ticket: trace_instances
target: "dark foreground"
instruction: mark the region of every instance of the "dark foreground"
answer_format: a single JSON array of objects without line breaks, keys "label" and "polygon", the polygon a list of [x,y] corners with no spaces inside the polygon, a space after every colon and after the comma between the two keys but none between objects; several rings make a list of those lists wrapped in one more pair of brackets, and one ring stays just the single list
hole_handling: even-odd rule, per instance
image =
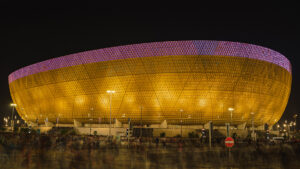
[{"label": "dark foreground", "polygon": [[40,169],[68,169],[77,168],[81,169],[116,168],[132,168],[136,169],[151,168],[155,169],[164,168],[172,169],[214,168],[286,168],[300,168],[300,145],[295,143],[294,144],[288,143],[271,145],[264,143],[255,143],[249,144],[241,143],[234,146],[230,152],[222,145],[216,145],[210,150],[206,144],[199,145],[184,143],[186,144],[169,143],[163,144],[160,142],[157,146],[155,142],[132,142],[129,147],[126,143],[115,142],[109,143],[104,141],[100,142],[83,141],[80,139],[71,139],[74,141],[65,141],[63,142],[55,140],[55,142],[51,144],[49,137],[41,138],[42,137],[27,138],[17,137],[0,139],[0,169],[26,168]]}]

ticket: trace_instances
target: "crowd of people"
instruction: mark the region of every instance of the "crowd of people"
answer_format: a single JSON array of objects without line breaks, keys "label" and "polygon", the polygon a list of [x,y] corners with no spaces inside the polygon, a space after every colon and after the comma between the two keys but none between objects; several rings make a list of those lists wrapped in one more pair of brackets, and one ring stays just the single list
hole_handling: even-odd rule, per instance
[{"label": "crowd of people", "polygon": [[[226,154],[228,149],[224,146],[224,142],[215,139],[212,150],[208,147],[207,140],[199,138],[178,138],[157,137],[139,138],[115,137],[109,138],[105,136],[75,135],[59,135],[31,133],[0,133],[0,168],[52,168],[96,168],[100,166],[110,167],[120,163],[115,160],[126,160],[125,165],[141,165],[149,161],[154,165],[160,165],[165,163],[172,158],[179,158],[173,154],[181,154],[180,158],[185,158],[190,161],[198,156],[198,161],[205,160],[212,165],[218,161],[220,165],[227,159]],[[264,141],[251,142],[247,141],[239,141],[231,150],[233,160],[242,159],[246,161],[260,159],[270,161],[275,159],[270,156],[275,156],[284,165],[291,165],[293,157],[300,155],[300,144],[286,144],[286,143],[271,145]],[[161,155],[162,151],[173,152],[168,154]],[[189,154],[193,154],[193,158],[189,159]],[[161,161],[161,158],[165,158],[165,161]],[[139,160],[133,164],[133,160]],[[130,154],[131,158],[126,154]]]},{"label": "crowd of people", "polygon": [[[59,148],[67,149],[96,149],[102,147],[114,148],[129,147],[176,147],[180,148],[185,147],[203,147],[208,146],[208,141],[209,141],[207,137],[186,138],[176,137],[135,137],[119,136],[111,137],[95,135],[86,135],[66,134],[60,134],[54,133],[42,134],[34,132],[33,133],[27,132],[12,133],[10,132],[2,132],[0,135],[0,146],[12,149],[33,148],[61,149]],[[269,140],[262,138],[258,139],[254,141],[249,137],[242,139],[239,137],[233,137],[237,146],[258,145],[270,145],[274,143]],[[216,147],[224,147],[225,136],[221,137],[212,137],[212,145]]]}]

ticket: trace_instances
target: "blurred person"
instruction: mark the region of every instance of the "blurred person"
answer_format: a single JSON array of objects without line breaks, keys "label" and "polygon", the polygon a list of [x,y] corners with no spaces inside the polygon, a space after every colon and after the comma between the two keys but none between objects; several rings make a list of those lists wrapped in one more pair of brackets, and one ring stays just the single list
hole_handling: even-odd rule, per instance
[{"label": "blurred person", "polygon": [[156,137],[155,142],[156,144],[156,148],[158,148],[159,144],[159,139],[160,138]]}]

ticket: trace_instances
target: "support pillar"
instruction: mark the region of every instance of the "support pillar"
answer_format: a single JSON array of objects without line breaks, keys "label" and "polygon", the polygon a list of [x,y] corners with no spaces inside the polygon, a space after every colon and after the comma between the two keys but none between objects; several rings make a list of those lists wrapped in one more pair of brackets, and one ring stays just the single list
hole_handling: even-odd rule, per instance
[{"label": "support pillar", "polygon": [[255,128],[258,130],[264,131],[263,130],[265,129],[265,125],[262,125]]},{"label": "support pillar", "polygon": [[82,123],[77,120],[74,119],[74,127],[82,127]]},{"label": "support pillar", "polygon": [[167,128],[167,121],[165,120],[161,123],[160,128]]},{"label": "support pillar", "polygon": [[209,122],[205,124],[204,123],[204,128],[207,129],[211,128],[210,127],[210,122]]},{"label": "support pillar", "polygon": [[45,126],[48,127],[53,127],[55,125],[51,122],[47,121],[45,121]]},{"label": "support pillar", "polygon": [[230,123],[225,123],[226,133],[226,137],[230,137]]},{"label": "support pillar", "polygon": [[38,124],[31,121],[28,121],[27,125],[28,123],[28,126],[34,127],[37,127],[38,125]]},{"label": "support pillar", "polygon": [[122,124],[119,120],[115,119],[115,127],[118,127],[116,128],[121,127],[122,127]]},{"label": "support pillar", "polygon": [[268,125],[268,129],[269,131],[273,131],[273,125]]},{"label": "support pillar", "polygon": [[245,123],[240,124],[236,127],[240,130],[245,130],[246,126],[246,121]]}]

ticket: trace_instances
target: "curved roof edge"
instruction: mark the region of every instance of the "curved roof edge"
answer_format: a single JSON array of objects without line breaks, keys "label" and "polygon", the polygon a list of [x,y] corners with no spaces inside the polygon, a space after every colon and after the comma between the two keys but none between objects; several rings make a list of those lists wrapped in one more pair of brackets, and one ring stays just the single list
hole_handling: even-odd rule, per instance
[{"label": "curved roof edge", "polygon": [[261,46],[244,43],[223,41],[203,40],[191,40],[189,41],[174,41],[156,42],[136,44],[119,46],[100,49],[87,51],[63,56],[51,59],[27,66],[17,70],[10,74],[8,78],[9,83],[23,77],[38,73],[55,69],[83,64],[122,59],[144,57],[158,56],[175,55],[217,55],[226,56],[245,57],[269,62],[278,65],[282,67],[291,73],[291,65],[288,59],[283,55],[273,50]]}]

